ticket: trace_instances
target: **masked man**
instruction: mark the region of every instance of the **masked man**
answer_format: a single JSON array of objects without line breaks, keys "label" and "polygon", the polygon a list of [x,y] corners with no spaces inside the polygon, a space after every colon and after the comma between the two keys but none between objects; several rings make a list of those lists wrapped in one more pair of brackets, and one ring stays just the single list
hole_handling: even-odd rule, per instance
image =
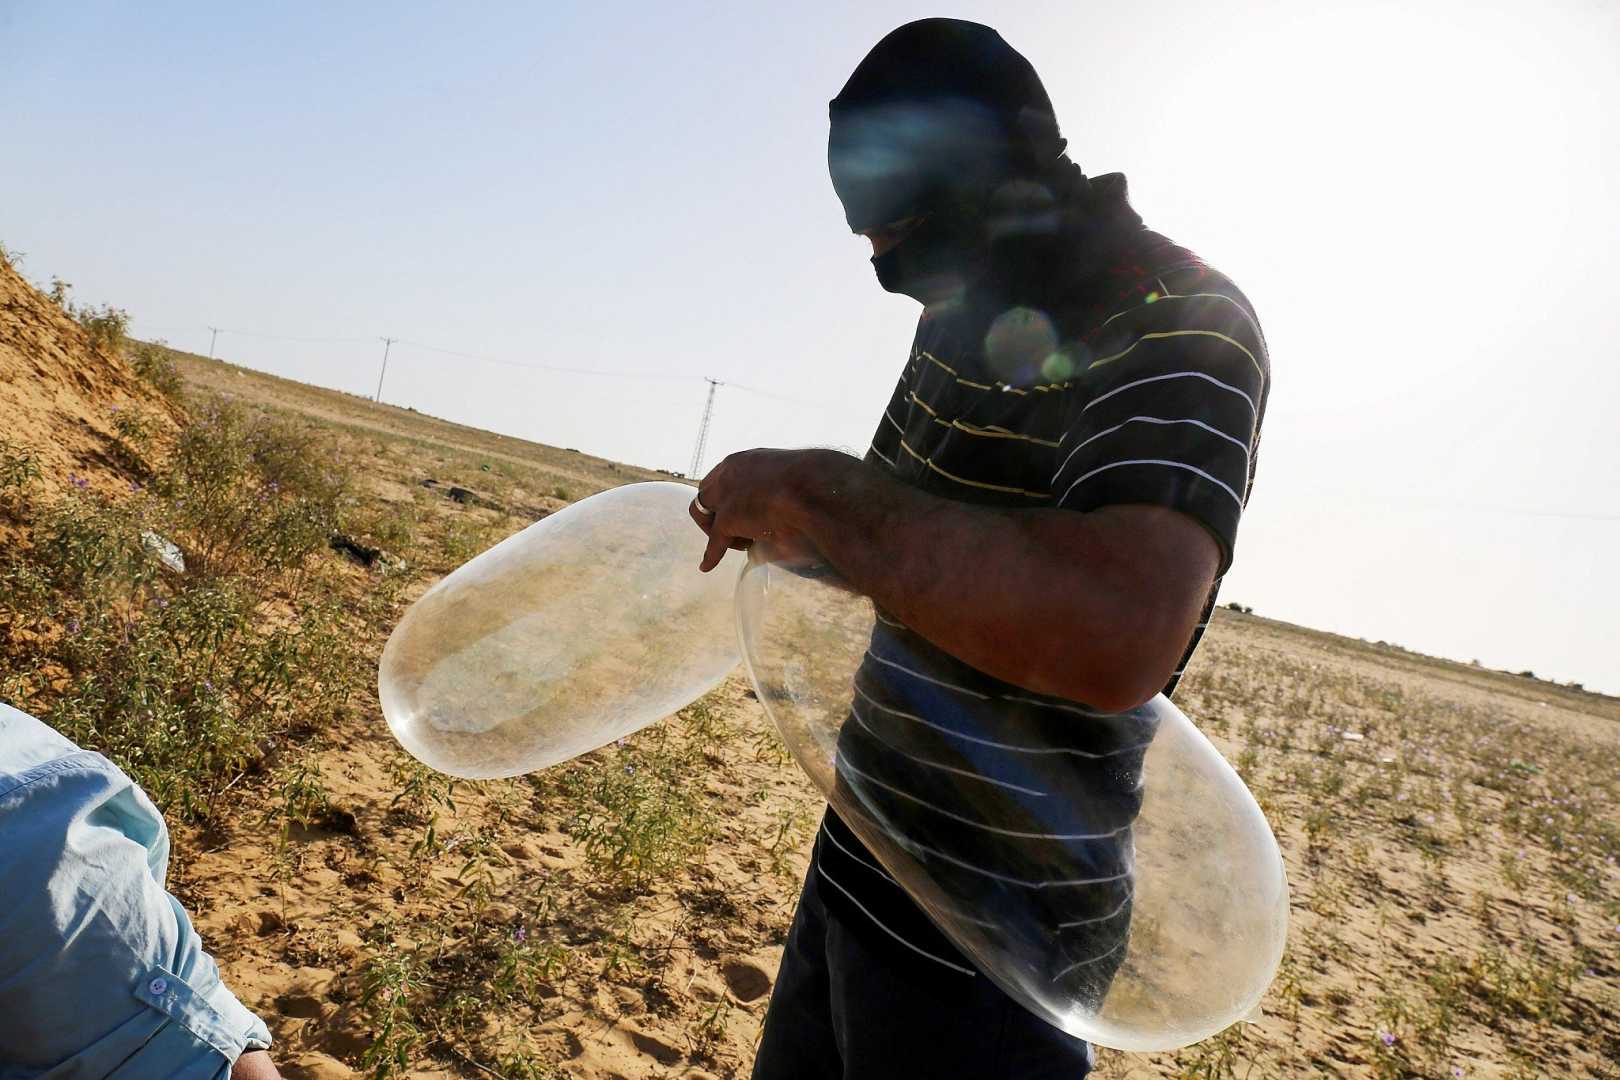
[{"label": "masked man", "polygon": [[[1136,767],[1151,736],[1131,710],[1176,685],[1206,625],[1248,495],[1270,376],[1265,343],[1250,303],[1228,278],[1141,223],[1119,174],[1088,178],[1067,156],[1049,98],[1029,63],[987,26],[936,18],[901,26],[872,49],[831,104],[829,167],[850,228],[870,239],[879,284],[924,304],[915,340],[864,462],[830,451],[755,450],[730,456],[703,479],[691,515],[710,538],[703,569],[756,540],[814,556],[874,603],[880,615],[839,744],[840,782],[864,783],[875,820],[904,821],[905,847],[952,869],[944,886],[965,918],[989,925],[1044,904],[1075,904],[1074,930],[1031,945],[1050,959],[1048,977],[1082,1000],[1100,1001],[1119,962],[1129,926],[1130,824],[1140,806]],[[790,933],[755,1066],[754,1078],[1080,1077],[1091,1067],[1090,1049],[1012,1001],[931,923],[838,814],[827,812]],[[1078,860],[1119,885],[1067,899],[1041,867]],[[1035,805],[1040,828],[1001,828],[1007,808]],[[989,856],[1022,872],[988,874]],[[1042,847],[1084,832],[1085,843]]]}]

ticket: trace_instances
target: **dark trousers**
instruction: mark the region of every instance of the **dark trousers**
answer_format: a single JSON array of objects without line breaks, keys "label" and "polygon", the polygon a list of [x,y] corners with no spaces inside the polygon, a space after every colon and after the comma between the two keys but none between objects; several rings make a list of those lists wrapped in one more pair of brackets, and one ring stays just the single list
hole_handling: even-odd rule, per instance
[{"label": "dark trousers", "polygon": [[936,976],[920,965],[898,964],[850,932],[839,913],[828,911],[819,894],[818,874],[812,868],[799,902],[773,993],[752,1075],[757,1080],[1078,1080],[1091,1069],[1088,1045],[1051,1026],[1011,999],[982,974],[969,978],[942,968]]}]

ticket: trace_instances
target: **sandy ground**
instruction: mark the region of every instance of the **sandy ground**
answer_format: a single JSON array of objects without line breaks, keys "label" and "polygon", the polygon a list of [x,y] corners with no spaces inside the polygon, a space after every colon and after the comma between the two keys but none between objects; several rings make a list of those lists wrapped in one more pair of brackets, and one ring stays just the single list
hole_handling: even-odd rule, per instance
[{"label": "sandy ground", "polygon": [[[450,806],[410,770],[368,695],[338,728],[307,736],[331,808],[316,825],[284,827],[272,777],[250,776],[232,794],[231,812],[208,827],[177,827],[172,881],[240,997],[268,1021],[287,1077],[340,1077],[377,1067],[364,1057],[378,1039],[399,1050],[397,1076],[746,1077],[821,803],[806,779],[779,751],[744,680],[736,674],[694,715],[538,777],[457,787]],[[1293,915],[1289,950],[1260,1020],[1173,1055],[1105,1054],[1100,1075],[1214,1077],[1369,1076],[1620,1077],[1620,777],[1620,701],[1222,610],[1177,699],[1248,780],[1280,839],[1291,875]],[[187,357],[182,371],[195,388],[316,420],[366,462],[367,499],[415,514],[423,534],[492,540],[592,491],[657,474]],[[621,755],[659,753],[659,738],[678,739],[694,764],[683,780],[710,828],[677,864],[633,882],[602,868],[579,821],[580,793],[616,774]],[[413,565],[403,600],[417,596],[456,561],[444,554]],[[102,432],[63,446],[61,468],[107,443]],[[446,498],[452,485],[476,497]]]},{"label": "sandy ground", "polygon": [[[1268,1076],[1321,1075],[1612,1076],[1620,1050],[1620,976],[1613,763],[1620,755],[1620,701],[1222,610],[1184,686],[1180,702],[1246,776],[1270,816],[1287,856],[1295,906],[1289,954],[1261,1022],[1176,1055],[1105,1055],[1103,1076]],[[716,707],[734,731],[698,778],[724,824],[700,858],[629,904],[627,940],[654,962],[620,968],[591,959],[552,989],[525,1034],[557,1074],[575,1077],[746,1076],[820,801],[794,767],[755,750],[766,723],[738,677],[716,694]],[[419,898],[402,892],[394,852],[404,841],[387,821],[389,738],[370,709],[328,751],[333,792],[359,821],[358,837],[313,835],[303,841],[303,872],[287,883],[287,914],[265,872],[273,840],[262,832],[208,843],[186,870],[195,896],[210,900],[201,922],[225,954],[229,974],[275,1023],[291,1075],[339,1075],[367,1044],[367,1028],[351,1002],[360,927],[381,918],[408,918]],[[357,429],[461,455],[505,455],[587,486],[632,478],[604,461],[470,431],[338,395],[219,368],[193,376]],[[498,816],[501,842],[512,855],[497,889],[515,897],[542,871],[569,882],[555,900],[560,911],[599,905],[579,843],[559,828],[556,795],[530,789]],[[1602,835],[1588,863],[1596,876],[1577,890],[1557,848],[1560,828]],[[1552,828],[1525,822],[1568,796],[1560,784],[1584,786],[1585,805]],[[444,1053],[421,1060],[414,1075],[473,1075],[475,1068]],[[457,804],[465,821],[488,822],[492,801],[475,796]],[[796,823],[789,850],[773,857],[768,849],[786,812]],[[407,486],[418,463],[405,451],[388,457]],[[446,861],[434,869],[449,888],[459,868]],[[1560,973],[1551,987],[1537,985],[1533,971]]]}]

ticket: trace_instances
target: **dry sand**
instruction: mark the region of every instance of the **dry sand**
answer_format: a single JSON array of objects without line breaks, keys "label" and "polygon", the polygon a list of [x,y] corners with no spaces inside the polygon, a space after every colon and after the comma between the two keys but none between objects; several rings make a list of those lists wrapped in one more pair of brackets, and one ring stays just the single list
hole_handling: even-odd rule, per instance
[{"label": "dry sand", "polygon": [[[1616,869],[1620,701],[1221,610],[1178,699],[1249,780],[1283,843],[1294,894],[1290,951],[1261,1021],[1176,1055],[1105,1055],[1102,1076],[1620,1076],[1620,870]],[[711,698],[715,736],[689,780],[717,822],[709,844],[673,871],[630,889],[592,865],[555,777],[462,787],[435,825],[439,849],[422,851],[426,815],[394,805],[407,776],[371,696],[337,729],[308,735],[334,810],[317,826],[281,830],[270,776],[246,777],[222,821],[176,830],[172,880],[239,996],[269,1021],[284,1074],[294,1078],[352,1076],[378,1029],[376,1006],[363,1006],[363,972],[396,945],[438,948],[438,966],[400,992],[426,1030],[409,1057],[409,1076],[746,1077],[821,802],[801,773],[772,748],[758,704],[737,675]],[[414,510],[429,534],[494,537],[592,491],[657,474],[186,356],[181,367],[194,389],[317,420],[364,463],[367,499]],[[139,403],[171,420],[118,359],[90,354],[77,327],[0,269],[0,415],[10,436],[44,448],[47,484],[89,474],[99,486],[127,482],[111,453],[110,406]],[[520,995],[499,1000],[482,985],[457,986],[445,956],[470,939],[468,886],[482,889],[478,919],[508,935],[547,941],[562,959]],[[405,599],[420,594],[452,561],[416,566]],[[442,497],[452,483],[474,492],[472,503]]]}]

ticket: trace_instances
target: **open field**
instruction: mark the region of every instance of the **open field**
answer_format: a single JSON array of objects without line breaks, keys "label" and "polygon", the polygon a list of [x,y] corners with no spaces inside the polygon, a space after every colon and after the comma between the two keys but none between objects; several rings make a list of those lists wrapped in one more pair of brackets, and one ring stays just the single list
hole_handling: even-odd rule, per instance
[{"label": "open field", "polygon": [[[569,765],[514,781],[452,785],[404,757],[380,720],[374,688],[375,659],[398,613],[442,574],[502,537],[572,500],[654,474],[174,353],[184,395],[178,437],[120,429],[125,457],[110,452],[86,491],[41,467],[8,486],[0,469],[0,527],[29,541],[4,567],[11,590],[0,607],[0,694],[117,756],[148,783],[175,825],[172,879],[237,993],[269,1022],[286,1076],[745,1077],[821,803],[775,739],[740,675],[677,717]],[[1104,1055],[1103,1077],[1620,1077],[1620,701],[1222,610],[1177,699],[1249,781],[1283,843],[1294,892],[1290,948],[1261,1020],[1174,1055]],[[135,521],[160,523],[196,561],[181,578],[122,558]],[[286,530],[229,542],[195,512],[205,494],[225,510],[285,513]],[[179,613],[210,621],[223,668],[204,679]],[[139,701],[94,685],[106,669],[137,675],[164,695]],[[241,446],[234,487],[206,486],[220,468],[203,451]],[[155,739],[150,719],[172,701],[162,720],[191,741]],[[27,455],[26,438],[9,434],[0,463]],[[124,491],[105,480],[119,467],[136,477]]]}]

